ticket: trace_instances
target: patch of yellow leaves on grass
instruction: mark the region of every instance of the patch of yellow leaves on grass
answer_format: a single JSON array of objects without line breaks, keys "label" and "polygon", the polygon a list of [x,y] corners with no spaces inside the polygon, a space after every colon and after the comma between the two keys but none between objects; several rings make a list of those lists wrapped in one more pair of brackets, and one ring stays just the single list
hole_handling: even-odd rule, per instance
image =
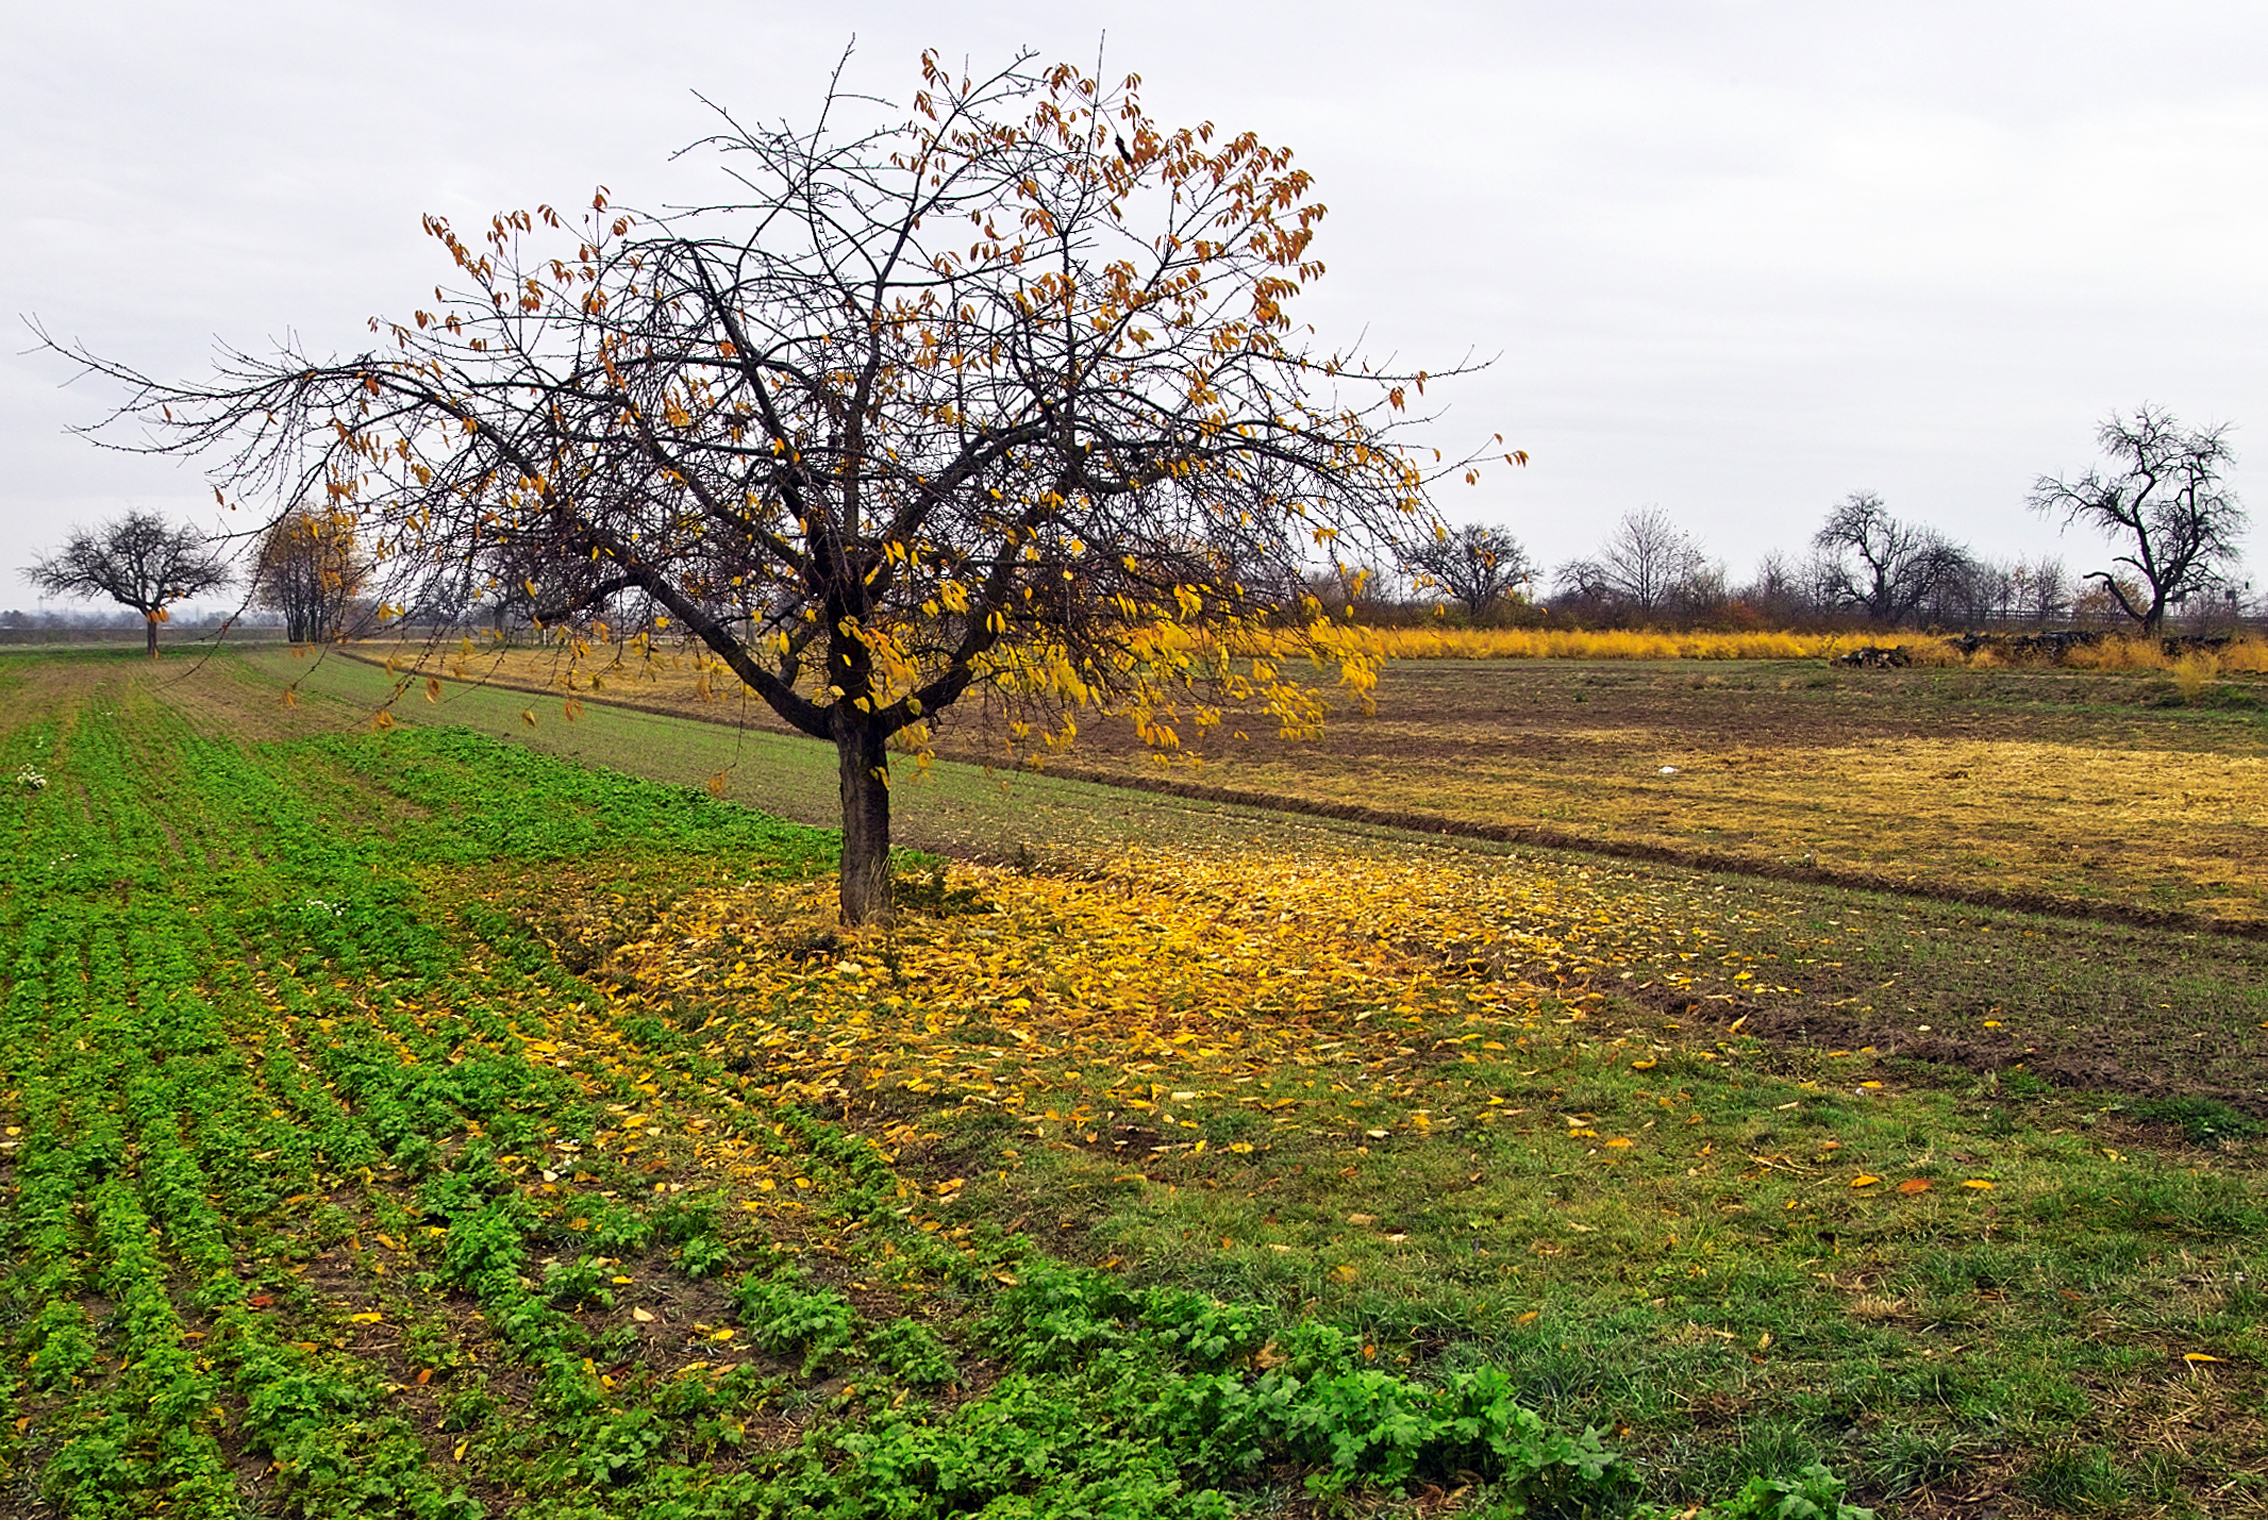
[{"label": "patch of yellow leaves on grass", "polygon": [[623,1006],[706,1010],[706,1034],[751,1064],[754,1083],[782,1101],[845,1103],[892,1089],[1078,1122],[1076,1104],[1050,1095],[1130,1087],[1143,1102],[1234,1096],[1252,1100],[1285,1075],[1347,1095],[1429,1064],[1512,1049],[1531,1031],[1581,1023],[1594,983],[1636,954],[1697,956],[1722,950],[1702,927],[1669,924],[1660,898],[1613,871],[1469,855],[1383,860],[1348,852],[1262,853],[1228,847],[1123,851],[1070,874],[1033,875],[1002,868],[955,867],[955,886],[976,888],[983,910],[940,916],[904,915],[893,929],[840,938],[833,930],[833,884],[754,882],[686,894],[596,968]]}]

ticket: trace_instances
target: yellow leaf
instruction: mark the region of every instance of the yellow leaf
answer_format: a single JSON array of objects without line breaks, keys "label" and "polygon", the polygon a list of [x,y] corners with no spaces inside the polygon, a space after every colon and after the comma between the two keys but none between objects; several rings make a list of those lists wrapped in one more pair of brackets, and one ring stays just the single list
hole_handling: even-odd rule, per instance
[{"label": "yellow leaf", "polygon": [[2204,1353],[2191,1352],[2183,1354],[2183,1360],[2188,1363],[2196,1364],[2201,1363],[2218,1363],[2224,1359]]},{"label": "yellow leaf", "polygon": [[633,1319],[640,1323],[653,1323],[656,1316],[644,1308],[632,1308]]},{"label": "yellow leaf", "polygon": [[1634,1070],[1646,1070],[1653,1069],[1657,1063],[1654,1058],[1644,1058],[1632,1061],[1631,1065]]},{"label": "yellow leaf", "polygon": [[725,1327],[714,1332],[707,1338],[711,1341],[720,1343],[732,1340],[737,1332],[733,1327]]},{"label": "yellow leaf", "polygon": [[374,1324],[383,1322],[383,1314],[376,1312],[361,1312],[349,1316],[351,1322],[359,1324]]},{"label": "yellow leaf", "polygon": [[1538,1319],[1540,1311],[1531,1310],[1523,1313],[1517,1317],[1515,1323],[1519,1325],[1530,1324]]},{"label": "yellow leaf", "polygon": [[1624,1137],[1617,1137],[1605,1141],[1606,1148],[1631,1148],[1634,1143],[1631,1139]]},{"label": "yellow leaf", "polygon": [[1988,1180],[1978,1179],[1968,1179],[1962,1185],[1966,1188],[1980,1190],[1991,1190],[1995,1188],[1996,1184]]},{"label": "yellow leaf", "polygon": [[1866,1174],[1861,1174],[1850,1181],[1849,1186],[1854,1189],[1866,1187],[1877,1184],[1882,1180],[1877,1176]]}]

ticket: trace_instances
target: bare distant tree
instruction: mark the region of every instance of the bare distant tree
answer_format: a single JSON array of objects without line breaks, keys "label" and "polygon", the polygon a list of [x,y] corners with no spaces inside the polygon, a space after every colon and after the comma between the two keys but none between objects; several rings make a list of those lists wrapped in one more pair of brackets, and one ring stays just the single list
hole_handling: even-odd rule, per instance
[{"label": "bare distant tree", "polygon": [[2248,515],[2222,477],[2234,460],[2224,423],[2194,431],[2184,430],[2166,408],[2145,404],[2129,416],[2114,412],[2097,430],[2098,443],[2111,462],[2109,473],[2093,467],[2077,481],[2040,476],[2027,502],[2033,510],[2092,527],[2126,552],[2114,556],[2111,569],[2085,573],[2147,635],[2158,631],[2169,604],[2226,582],[2226,567],[2235,564]]},{"label": "bare distant tree", "polygon": [[263,534],[254,563],[254,595],[260,603],[284,614],[287,638],[296,643],[334,639],[342,634],[349,607],[364,588],[371,572],[369,558],[359,543],[352,515],[337,511],[319,513],[301,508],[286,515]]},{"label": "bare distant tree", "polygon": [[53,557],[36,561],[24,573],[43,593],[84,598],[105,597],[143,615],[150,658],[158,657],[158,624],[166,619],[168,605],[224,587],[232,579],[227,560],[194,528],[171,524],[154,512],[139,510],[97,527],[75,531]]},{"label": "bare distant tree", "polygon": [[1507,529],[1470,523],[1454,531],[1444,527],[1431,534],[1420,535],[1401,549],[1402,564],[1417,577],[1420,590],[1434,585],[1462,604],[1469,616],[1477,621],[1506,590],[1533,578],[1536,568],[1523,545]]},{"label": "bare distant tree", "polygon": [[1707,566],[1699,546],[1657,506],[1624,514],[1591,558],[1574,560],[1561,568],[1558,579],[1563,586],[1582,599],[1613,604],[1647,619],[1664,612]]},{"label": "bare distant tree", "polygon": [[2001,615],[2012,620],[2029,622],[2042,626],[2067,614],[2070,606],[2070,593],[2067,575],[2061,560],[2052,556],[2042,556],[2035,560],[2015,559],[2000,567],[1999,586],[2002,598]]},{"label": "bare distant tree", "polygon": [[1832,510],[1812,540],[1827,566],[1827,595],[1835,603],[1859,610],[1874,624],[1892,627],[1911,619],[1917,610],[1953,589],[1971,567],[1967,553],[1931,528],[1894,519],[1876,493],[1854,492]]},{"label": "bare distant tree", "polygon": [[1826,589],[1832,579],[1828,562],[1815,550],[1799,558],[1775,549],[1764,556],[1750,580],[1736,591],[1738,599],[1752,606],[1767,622],[1787,628],[1814,620],[1833,609],[1833,600]]}]

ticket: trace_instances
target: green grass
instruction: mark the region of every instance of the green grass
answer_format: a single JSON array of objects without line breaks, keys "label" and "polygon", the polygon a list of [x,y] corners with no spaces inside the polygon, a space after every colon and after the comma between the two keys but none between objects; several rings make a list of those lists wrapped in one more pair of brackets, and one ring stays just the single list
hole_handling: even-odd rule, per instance
[{"label": "green grass", "polygon": [[[594,894],[634,916],[679,893],[756,876],[823,877],[832,841],[692,790],[730,736],[705,729],[520,722],[516,696],[496,696],[495,736],[418,727],[342,733],[337,709],[283,716],[257,667],[215,665],[216,688],[152,686],[145,667],[90,660],[65,672],[0,661],[24,692],[0,738],[0,777],[35,757],[53,779],[0,807],[8,1192],[0,1216],[9,1363],[0,1481],[65,1513],[763,1514],[803,1504],[841,1514],[1214,1513],[1208,1491],[1257,1512],[1511,1507],[1523,1491],[1612,1512],[1630,1496],[1619,1465],[1567,1491],[1589,1426],[1661,1503],[1773,1514],[1760,1487],[1823,1460],[1887,1513],[2238,1515],[2268,1511],[2260,1246],[2268,1221],[2258,1121],[2224,1097],[2128,1092],[1745,1028],[1619,992],[1580,1024],[1541,1023],[1513,1052],[1425,1055],[1396,1069],[1287,1064],[1247,1089],[1160,1096],[1174,1128],[1208,1144],[1129,1162],[1063,1124],[908,1091],[835,1119],[758,1105],[713,1032],[629,1013],[554,954],[534,910]],[[1788,978],[1833,929],[1869,983],[1899,979],[1928,1023],[1994,978],[2039,980],[2077,933],[2100,947],[2086,987],[2186,967],[2166,1036],[2227,1033],[2239,951],[2205,941],[1666,872],[1630,872]],[[1083,847],[1198,830],[1293,848],[1419,853],[1422,841],[1040,781],[940,772],[965,827],[1011,842],[1044,794]],[[614,769],[563,764],[525,742],[563,732]],[[1102,1123],[1136,1118],[1105,1072],[1083,1094]],[[1755,997],[1756,1017],[1827,1010]],[[932,911],[981,909],[940,889]]]}]

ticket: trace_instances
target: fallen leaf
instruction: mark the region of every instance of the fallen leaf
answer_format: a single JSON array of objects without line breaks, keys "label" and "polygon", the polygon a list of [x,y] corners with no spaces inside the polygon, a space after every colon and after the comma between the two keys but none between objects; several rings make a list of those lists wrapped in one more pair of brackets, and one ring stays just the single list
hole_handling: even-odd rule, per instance
[{"label": "fallen leaf", "polygon": [[1963,1182],[1962,1186],[1969,1189],[1984,1190],[1991,1190],[1995,1188],[1996,1184],[1989,1180],[1977,1179],[1970,1179]]},{"label": "fallen leaf", "polygon": [[633,1308],[632,1313],[634,1321],[642,1323],[649,1323],[654,1322],[656,1316],[646,1309],[640,1308]]},{"label": "fallen leaf", "polygon": [[1861,1174],[1850,1181],[1849,1186],[1854,1189],[1875,1185],[1881,1181],[1880,1177],[1869,1174]]},{"label": "fallen leaf", "polygon": [[1929,1179],[1913,1178],[1899,1183],[1897,1191],[1902,1194],[1911,1195],[1918,1194],[1928,1190],[1932,1184]]}]

